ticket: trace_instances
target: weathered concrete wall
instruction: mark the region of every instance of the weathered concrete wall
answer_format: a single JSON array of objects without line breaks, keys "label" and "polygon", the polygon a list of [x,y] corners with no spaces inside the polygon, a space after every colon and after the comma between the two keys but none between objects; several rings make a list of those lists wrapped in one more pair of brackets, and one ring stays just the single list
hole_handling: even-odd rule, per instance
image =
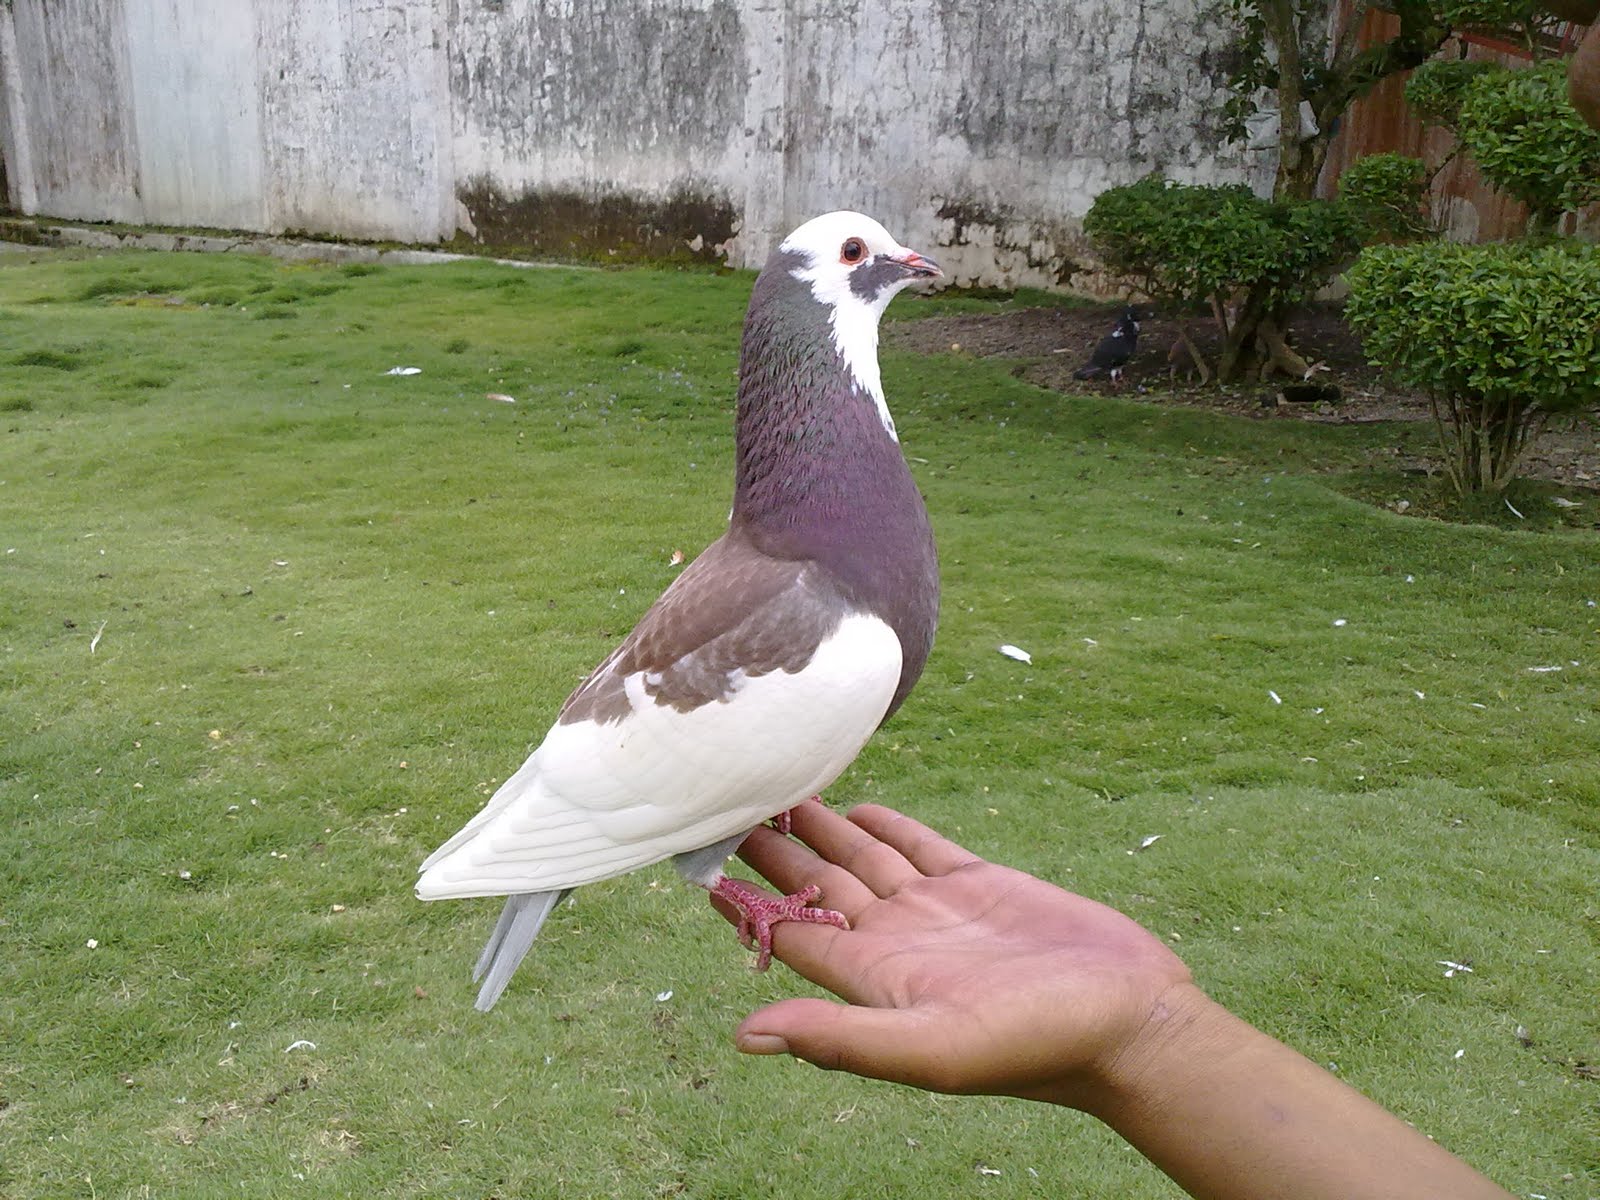
[{"label": "weathered concrete wall", "polygon": [[0,9],[1,93],[7,97],[6,161],[11,203],[25,211],[41,211],[64,217],[118,220],[142,220],[125,32],[126,20],[122,0],[54,0],[50,3],[21,3]]},{"label": "weathered concrete wall", "polygon": [[833,207],[830,198],[848,194],[913,244],[938,244],[941,262],[958,280],[1018,282],[1063,281],[1075,266],[1078,221],[1100,191],[1158,170],[1183,181],[1270,181],[1271,164],[1248,165],[1236,152],[1223,150],[1216,122],[1224,96],[1215,60],[1225,32],[1206,15],[1215,6],[1178,0],[1131,4],[1042,0],[978,3],[948,0],[902,5],[800,0],[791,29],[791,88],[786,139],[786,210],[793,215]]},{"label": "weathered concrete wall", "polygon": [[470,11],[464,3],[452,31],[450,88],[456,115],[456,166],[461,194],[477,234],[497,240],[508,237],[558,252],[585,245],[656,254],[667,253],[698,236],[705,254],[732,237],[744,210],[740,181],[747,65],[746,29],[734,0],[692,3],[645,0],[598,5],[583,0],[524,0]]},{"label": "weathered concrete wall", "polygon": [[262,176],[268,231],[291,229],[366,238],[430,241],[450,236],[456,228],[451,106],[446,66],[448,22],[435,0],[254,0],[239,7],[255,9],[261,22],[253,81],[260,91]]},{"label": "weathered concrete wall", "polygon": [[11,204],[25,212],[68,217],[424,241],[469,237],[566,254],[695,254],[755,266],[787,229],[815,212],[847,206],[873,213],[905,241],[933,250],[962,283],[1064,283],[1077,269],[1079,220],[1099,190],[1157,169],[1186,181],[1270,181],[1271,161],[1222,146],[1215,124],[1228,31],[1213,20],[1210,0],[900,0],[238,0],[13,0],[0,7],[0,146]]},{"label": "weathered concrete wall", "polygon": [[[131,123],[129,156],[136,165],[135,205],[139,216],[121,219],[167,224],[259,229],[270,219],[263,192],[262,121],[259,91],[256,85],[258,32],[252,5],[229,6],[214,14],[219,7],[204,0],[124,0],[123,53],[127,74],[124,84]],[[194,32],[204,30],[204,47],[194,45]]]}]

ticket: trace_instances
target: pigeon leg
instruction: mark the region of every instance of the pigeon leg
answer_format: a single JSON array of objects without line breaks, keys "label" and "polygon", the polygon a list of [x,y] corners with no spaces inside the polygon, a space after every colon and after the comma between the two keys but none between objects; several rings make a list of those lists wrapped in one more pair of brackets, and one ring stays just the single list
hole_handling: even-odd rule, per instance
[{"label": "pigeon leg", "polygon": [[[791,835],[792,829],[792,815],[795,810],[791,809],[778,814],[770,820],[770,826],[779,833],[785,836]],[[809,800],[816,803],[821,801],[820,795],[813,795]]]},{"label": "pigeon leg", "polygon": [[747,948],[754,942],[758,954],[754,967],[758,971],[766,971],[771,959],[772,926],[784,921],[797,921],[832,925],[841,929],[849,929],[846,918],[836,911],[810,906],[810,902],[820,898],[821,889],[811,884],[797,893],[777,898],[770,897],[750,883],[723,875],[710,890],[712,894],[732,904],[740,913],[737,935]]}]

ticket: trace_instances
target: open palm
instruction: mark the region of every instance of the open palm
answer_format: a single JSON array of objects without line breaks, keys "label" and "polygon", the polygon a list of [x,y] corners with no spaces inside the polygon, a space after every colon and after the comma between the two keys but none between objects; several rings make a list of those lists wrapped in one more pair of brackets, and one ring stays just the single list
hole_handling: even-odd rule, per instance
[{"label": "open palm", "polygon": [[773,943],[776,958],[848,1002],[844,1005],[818,999],[788,999],[750,1014],[737,1029],[737,1044],[748,1053],[790,1053],[821,1066],[944,1092],[1006,1094],[1089,1107],[1120,1053],[1141,1030],[1165,990],[1190,981],[1188,969],[1160,941],[1119,912],[1018,871],[987,862],[892,809],[864,805],[844,817],[809,802],[793,812],[794,841],[766,828],[751,834],[739,854],[776,888],[787,892],[818,883],[825,903],[848,918],[850,929],[790,922],[776,926]]}]

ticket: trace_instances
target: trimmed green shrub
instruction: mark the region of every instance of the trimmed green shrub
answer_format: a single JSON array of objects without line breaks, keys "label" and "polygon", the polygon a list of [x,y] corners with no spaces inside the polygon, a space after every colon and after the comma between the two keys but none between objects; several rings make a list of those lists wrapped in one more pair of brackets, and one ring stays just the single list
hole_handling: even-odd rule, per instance
[{"label": "trimmed green shrub", "polygon": [[1410,241],[1435,236],[1437,232],[1428,215],[1427,192],[1430,174],[1422,160],[1395,153],[1381,153],[1359,159],[1341,174],[1338,181],[1339,197],[1365,228],[1364,241],[1369,243]]},{"label": "trimmed green shrub", "polygon": [[1358,252],[1362,244],[1362,225],[1347,204],[1318,200],[1267,203],[1263,216],[1269,230],[1273,254],[1267,269],[1255,283],[1258,292],[1264,285],[1266,305],[1276,311],[1304,300],[1328,282]]},{"label": "trimmed green shrub", "polygon": [[1550,25],[1555,19],[1541,0],[1453,0],[1438,5],[1439,16],[1454,29],[1493,34],[1518,40],[1528,46],[1537,31]]},{"label": "trimmed green shrub", "polygon": [[1460,60],[1431,60],[1415,70],[1404,86],[1404,98],[1424,122],[1454,128],[1458,121],[1461,105],[1467,89],[1478,79],[1487,75],[1506,73],[1505,69],[1491,62]]},{"label": "trimmed green shrub", "polygon": [[1085,217],[1082,227],[1109,271],[1130,281],[1154,298],[1184,306],[1206,306],[1213,296],[1227,294],[1243,279],[1253,278],[1270,267],[1271,249],[1260,211],[1265,205],[1245,186],[1193,186],[1173,183],[1153,174],[1131,185],[1111,188],[1099,194]]},{"label": "trimmed green shrub", "polygon": [[1347,274],[1351,293],[1344,315],[1362,334],[1368,360],[1387,369],[1401,383],[1429,394],[1448,474],[1458,492],[1501,492],[1515,477],[1523,452],[1550,415],[1594,409],[1600,402],[1600,247],[1577,242],[1543,246],[1430,244],[1368,248]]},{"label": "trimmed green shrub", "polygon": [[1600,197],[1600,133],[1586,125],[1569,102],[1565,63],[1550,61],[1519,70],[1489,73],[1475,79],[1465,88],[1457,124],[1458,135],[1484,174],[1497,187],[1527,204],[1534,214],[1536,228],[1548,228],[1562,212],[1582,207]]},{"label": "trimmed green shrub", "polygon": [[[1266,340],[1268,362],[1290,356],[1275,326],[1284,310],[1326,282],[1359,249],[1360,224],[1344,205],[1323,201],[1266,202],[1242,186],[1185,185],[1152,176],[1099,194],[1084,220],[1084,228],[1108,270],[1161,302],[1183,309],[1209,309],[1223,329],[1224,345],[1216,370],[1221,379],[1233,379],[1249,364],[1258,336]],[[1210,372],[1191,343],[1186,343],[1204,373]]]}]

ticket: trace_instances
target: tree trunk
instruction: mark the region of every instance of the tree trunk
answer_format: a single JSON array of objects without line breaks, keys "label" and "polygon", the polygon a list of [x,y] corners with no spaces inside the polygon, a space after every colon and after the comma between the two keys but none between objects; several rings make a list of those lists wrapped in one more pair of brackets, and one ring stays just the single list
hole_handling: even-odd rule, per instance
[{"label": "tree trunk", "polygon": [[[1448,476],[1458,495],[1480,494],[1501,495],[1515,479],[1526,449],[1536,439],[1546,417],[1541,410],[1514,397],[1473,395],[1461,396],[1429,397]],[[1441,414],[1441,408],[1450,417],[1447,425]]]},{"label": "tree trunk", "polygon": [[1569,96],[1573,106],[1590,126],[1600,131],[1600,21],[1596,21],[1589,29],[1569,67]]},{"label": "tree trunk", "polygon": [[1258,323],[1257,339],[1265,348],[1262,372],[1263,379],[1274,369],[1294,379],[1307,379],[1311,373],[1310,366],[1301,355],[1289,347],[1280,328],[1279,319],[1273,316],[1266,316]]},{"label": "tree trunk", "polygon": [[1168,359],[1174,373],[1178,370],[1178,365],[1186,354],[1199,376],[1202,384],[1211,382],[1213,371],[1192,339],[1187,329],[1187,320],[1180,319],[1177,330],[1178,340],[1170,349]]},{"label": "tree trunk", "polygon": [[1275,48],[1277,58],[1278,162],[1273,194],[1276,199],[1308,199],[1315,185],[1315,174],[1309,174],[1309,148],[1301,132],[1301,106],[1304,99],[1304,71],[1295,3],[1291,0],[1258,0],[1258,10],[1262,18],[1268,42]]},{"label": "tree trunk", "polygon": [[[1399,20],[1400,30],[1385,43],[1359,48],[1354,34],[1364,6],[1356,6],[1329,60],[1308,62],[1300,31],[1301,10],[1314,11],[1319,20],[1327,15],[1330,4],[1311,5],[1302,0],[1254,0],[1253,6],[1262,20],[1263,32],[1276,57],[1275,87],[1279,122],[1279,155],[1274,187],[1275,200],[1312,199],[1337,123],[1350,106],[1390,75],[1416,67],[1429,58],[1449,36],[1450,28],[1436,20],[1433,0],[1393,0],[1386,6]],[[1316,128],[1302,133],[1301,109],[1308,102]],[[1320,38],[1313,38],[1309,45],[1320,46]]]},{"label": "tree trunk", "polygon": [[1260,323],[1266,315],[1260,299],[1253,291],[1245,293],[1229,327],[1225,327],[1217,369],[1218,382],[1232,382],[1241,378],[1257,364],[1254,352]]},{"label": "tree trunk", "polygon": [[[1459,445],[1459,409],[1455,400],[1442,403],[1438,394],[1429,392],[1429,403],[1447,473],[1458,496],[1465,494],[1464,481],[1462,477],[1457,449]],[[1451,419],[1451,428],[1447,429],[1441,411],[1441,407],[1446,408]],[[1453,438],[1452,431],[1457,435]]]}]

